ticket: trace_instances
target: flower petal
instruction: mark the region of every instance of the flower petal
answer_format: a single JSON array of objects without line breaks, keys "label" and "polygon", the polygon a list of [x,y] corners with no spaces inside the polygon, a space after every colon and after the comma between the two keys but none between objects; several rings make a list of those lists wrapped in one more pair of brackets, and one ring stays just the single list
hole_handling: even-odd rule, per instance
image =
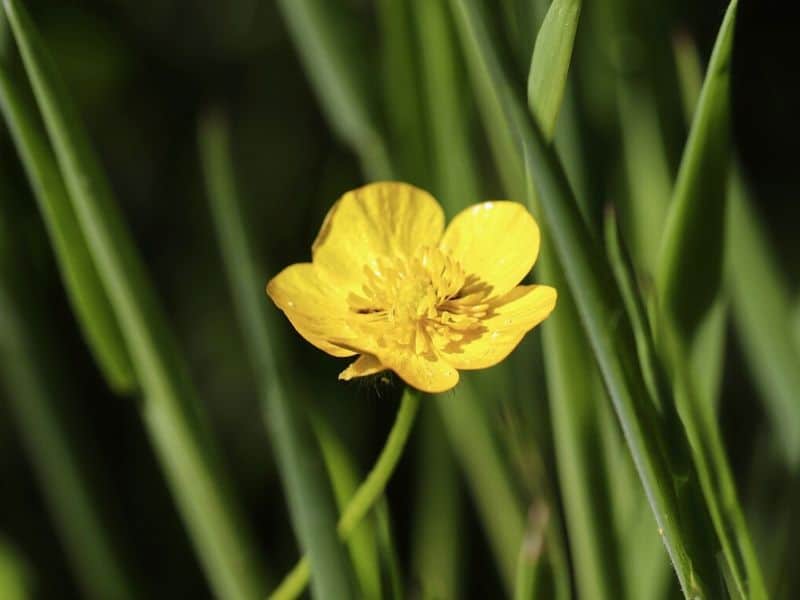
[{"label": "flower petal", "polygon": [[412,255],[420,246],[437,246],[444,228],[444,216],[441,207],[429,193],[408,184],[393,182],[377,182],[351,191],[342,196],[330,210],[312,247],[313,261],[333,284],[351,291],[359,291],[364,280],[363,271],[365,266],[377,269],[377,258],[382,257],[393,258]]},{"label": "flower petal", "polygon": [[377,373],[385,370],[388,368],[382,364],[378,358],[370,354],[362,354],[342,372],[338,375],[340,380],[350,380],[357,377],[361,377]]},{"label": "flower petal", "polygon": [[445,232],[439,247],[460,263],[467,275],[475,275],[493,288],[492,296],[501,296],[517,285],[532,268],[538,255],[540,237],[538,225],[526,208],[521,203],[506,201],[493,201],[475,205],[460,212],[452,221]]},{"label": "flower petal", "polygon": [[296,330],[308,341],[322,350],[334,356],[341,357],[354,356],[355,352],[346,347],[348,342],[353,341],[355,336],[348,323],[348,307],[341,293],[319,276],[316,267],[310,263],[298,263],[287,267],[272,279],[267,286],[267,293],[272,300],[286,315]]},{"label": "flower petal", "polygon": [[555,288],[542,285],[517,286],[510,292],[496,301],[492,316],[481,323],[488,329],[480,336],[460,344],[452,343],[439,350],[442,357],[455,368],[465,370],[488,368],[498,363],[507,357],[521,341],[526,333],[544,320],[555,307],[557,295]]},{"label": "flower petal", "polygon": [[381,363],[392,370],[408,384],[417,389],[429,393],[440,393],[451,389],[458,383],[459,377],[458,371],[441,357],[433,353],[417,354],[411,351],[403,350],[393,350],[379,356]]}]

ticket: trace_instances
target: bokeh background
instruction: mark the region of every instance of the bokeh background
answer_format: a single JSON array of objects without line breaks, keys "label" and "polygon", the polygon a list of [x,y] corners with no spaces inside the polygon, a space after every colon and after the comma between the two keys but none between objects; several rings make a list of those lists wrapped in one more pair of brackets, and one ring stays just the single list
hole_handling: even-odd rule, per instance
[{"label": "bokeh background", "polygon": [[[210,218],[197,149],[197,119],[210,107],[220,108],[230,119],[237,176],[261,260],[264,282],[286,264],[308,259],[311,243],[328,207],[341,193],[364,182],[356,158],[330,133],[275,4],[269,0],[36,1],[27,3],[80,108],[126,217],[190,361],[191,373],[209,412],[238,492],[275,576],[292,566],[298,554],[244,348],[238,329]],[[211,596],[151,449],[133,398],[116,397],[106,388],[80,335],[60,281],[44,229],[6,129],[0,125],[0,198],[12,224],[15,258],[27,274],[31,310],[38,324],[37,346],[70,428],[77,433],[84,461],[94,466],[114,530],[153,598],[202,598]],[[737,151],[783,268],[796,291],[800,282],[800,185],[797,178],[800,92],[796,28],[782,1],[744,0],[739,8],[733,64],[734,135]],[[80,597],[74,580],[0,386],[0,535],[18,550],[28,568],[38,598]],[[394,414],[397,388],[373,381],[345,386],[335,381],[342,364],[293,337],[285,328],[294,370],[308,382],[311,400],[328,417],[364,469],[377,453]],[[706,61],[727,2],[630,2],[631,25],[642,38],[620,39],[620,56],[607,56],[594,76],[581,78],[577,102],[605,94],[618,69],[636,69],[670,60],[647,46],[648,32],[691,35]],[[764,415],[731,335],[721,409],[725,441],[741,487],[751,484],[752,457],[759,452]],[[535,406],[522,408],[507,390],[496,390],[496,405],[488,408],[507,453],[535,451],[536,461],[519,460],[523,488],[526,468],[553,473],[544,397],[526,399]],[[585,130],[598,218],[609,182],[621,176],[614,158],[620,142],[612,106],[602,109]],[[491,597],[500,584],[466,490],[462,487],[465,516],[461,547],[472,575],[471,597]],[[388,492],[402,560],[408,561],[415,496],[415,440]],[[373,1],[351,0],[353,18],[376,51],[382,43]],[[591,1],[579,28],[575,67],[581,70],[581,58],[596,50]],[[685,134],[679,114],[662,122],[675,169]],[[386,77],[375,51],[363,56],[364,75],[378,95]],[[516,447],[507,428],[511,413],[534,435],[536,450]],[[480,151],[485,199],[500,195],[488,150]],[[665,106],[676,106],[677,89],[656,89]],[[486,148],[478,115],[474,113],[473,145]]]}]

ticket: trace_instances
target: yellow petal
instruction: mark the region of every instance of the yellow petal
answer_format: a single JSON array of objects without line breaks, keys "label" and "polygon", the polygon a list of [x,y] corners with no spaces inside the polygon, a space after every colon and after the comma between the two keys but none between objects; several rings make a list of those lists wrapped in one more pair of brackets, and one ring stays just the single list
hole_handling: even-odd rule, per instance
[{"label": "yellow petal", "polygon": [[355,337],[348,323],[348,307],[341,293],[319,276],[317,269],[310,263],[298,263],[288,267],[275,276],[267,285],[267,293],[273,301],[286,315],[296,330],[308,341],[322,350],[334,356],[341,357],[353,356],[357,353],[344,346]]},{"label": "yellow petal", "polygon": [[330,210],[312,247],[313,262],[331,283],[349,291],[360,292],[364,279],[363,273],[365,265],[375,270],[379,256],[393,258],[412,255],[420,246],[436,246],[441,238],[444,225],[443,211],[435,199],[425,191],[407,184],[392,182],[377,182],[349,192],[340,198]]},{"label": "yellow petal", "polygon": [[440,393],[451,389],[457,384],[459,377],[457,370],[450,364],[434,353],[416,354],[410,351],[395,350],[379,356],[381,363],[392,370],[410,386],[427,393]]},{"label": "yellow petal", "polygon": [[507,201],[492,201],[473,206],[459,213],[449,225],[440,244],[443,251],[459,261],[467,275],[475,275],[493,288],[492,296],[503,295],[517,285],[532,268],[538,255],[540,238],[538,225],[525,207],[519,203]]},{"label": "yellow petal", "polygon": [[340,380],[350,380],[356,377],[361,377],[377,373],[385,370],[388,368],[382,364],[378,358],[370,354],[362,354],[342,372],[338,375]]},{"label": "yellow petal", "polygon": [[498,363],[507,357],[521,341],[526,333],[545,319],[555,307],[557,295],[555,288],[543,285],[517,286],[503,297],[497,300],[491,317],[481,322],[487,330],[479,337],[460,343],[451,343],[440,349],[441,356],[455,368],[465,370],[488,368]]}]

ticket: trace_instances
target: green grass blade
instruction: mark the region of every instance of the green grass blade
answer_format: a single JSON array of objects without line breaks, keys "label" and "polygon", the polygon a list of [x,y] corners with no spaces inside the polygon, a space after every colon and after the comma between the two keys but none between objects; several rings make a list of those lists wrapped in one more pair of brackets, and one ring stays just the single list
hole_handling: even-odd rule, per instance
[{"label": "green grass blade", "polygon": [[521,505],[509,483],[510,479],[496,443],[486,425],[486,415],[474,390],[473,383],[463,377],[461,382],[452,395],[438,396],[436,402],[454,452],[458,458],[482,521],[502,579],[509,594],[513,591],[516,574],[517,555],[525,530],[525,522]]},{"label": "green grass blade", "polygon": [[266,421],[269,425],[281,474],[287,493],[290,512],[303,550],[308,553],[313,575],[312,588],[319,597],[344,598],[352,596],[349,574],[351,570],[336,534],[335,526],[337,514],[320,454],[307,423],[293,399],[287,394],[274,342],[276,327],[268,321],[268,304],[263,289],[263,276],[259,275],[237,193],[227,129],[220,115],[209,115],[201,124],[199,132],[200,146],[212,214],[236,306],[241,328],[245,335],[257,382]]},{"label": "green grass blade", "polygon": [[532,505],[529,512],[528,527],[519,550],[514,592],[514,600],[532,600],[540,596],[540,573],[543,550],[546,542],[546,536],[550,526],[549,519],[549,509],[544,502]]},{"label": "green grass blade", "polygon": [[479,201],[478,171],[472,150],[467,114],[470,107],[463,91],[463,84],[457,46],[448,5],[442,0],[414,0],[413,4],[419,41],[425,96],[433,155],[434,191],[450,217],[467,205]]},{"label": "green grass blade", "polygon": [[37,300],[41,295],[30,290],[30,275],[17,268],[14,254],[8,252],[12,245],[0,222],[0,236],[5,247],[0,262],[0,379],[7,391],[8,402],[56,528],[82,592],[88,597],[100,600],[107,598],[133,599],[139,596],[136,586],[112,537],[108,519],[94,483],[86,448],[77,448],[75,432],[65,417],[64,385],[60,385],[60,365],[48,350],[48,329],[42,325],[46,309]]},{"label": "green grass blade", "polygon": [[107,295],[103,287],[71,204],[55,159],[37,115],[32,110],[19,85],[4,66],[0,64],[0,105],[31,184],[55,252],[55,256],[69,297],[88,344],[110,387],[118,392],[131,392],[135,386],[134,376],[127,352]]},{"label": "green grass blade", "polygon": [[565,91],[570,61],[581,8],[581,0],[554,0],[545,16],[537,36],[532,57],[528,82],[528,105],[540,124],[546,139],[552,139]]},{"label": "green grass blade", "polygon": [[387,113],[389,146],[392,150],[392,164],[395,177],[429,190],[431,182],[431,152],[423,102],[421,66],[416,43],[417,37],[413,21],[412,4],[415,0],[380,0],[376,3],[381,44],[381,56],[383,102]]},{"label": "green grass blade", "polygon": [[686,539],[691,532],[687,523],[681,521],[667,457],[660,452],[668,450],[659,440],[661,434],[655,424],[657,418],[638,364],[632,333],[628,321],[618,313],[622,302],[610,271],[585,224],[570,190],[560,163],[531,118],[522,110],[509,85],[494,53],[477,3],[473,0],[453,0],[463,43],[467,46],[474,78],[481,81],[477,93],[491,93],[494,97],[493,103],[501,109],[495,121],[489,120],[486,126],[517,133],[525,146],[523,155],[533,180],[549,232],[575,298],[577,308],[627,440],[632,455],[685,594],[716,597],[719,583],[715,567],[708,565],[714,554],[713,548],[704,548]]},{"label": "green grass blade", "polygon": [[388,151],[377,122],[375,106],[369,101],[373,96],[360,63],[370,55],[365,48],[358,48],[358,36],[353,23],[347,20],[341,3],[330,0],[279,0],[278,4],[330,126],[358,155],[366,176],[372,180],[391,179],[392,173]]},{"label": "green grass blade", "polygon": [[788,283],[781,272],[753,200],[748,193],[740,175],[736,174],[731,180],[728,225],[730,232],[728,250],[731,267],[728,280],[732,301],[732,311],[737,332],[750,369],[763,399],[777,443],[788,466],[795,472],[800,468],[800,404],[797,399],[800,388],[800,343],[786,332],[792,318],[792,306]]},{"label": "green grass blade", "polygon": [[662,340],[670,362],[678,407],[688,435],[703,489],[725,557],[729,575],[738,593],[747,598],[766,598],[763,578],[738,499],[733,478],[712,408],[713,388],[702,383],[716,369],[718,380],[724,341],[724,323],[720,296],[725,246],[724,236],[729,156],[730,68],[737,1],[733,0],[729,5],[717,38],[685,148],[664,235],[657,282],[661,309],[664,317]]},{"label": "green grass blade", "polygon": [[[353,459],[349,456],[346,448],[326,424],[317,417],[314,427],[331,481],[337,505],[340,511],[344,510],[357,489],[360,480]],[[380,558],[374,528],[375,520],[374,515],[361,523],[355,528],[348,541],[349,551],[360,588],[359,597],[368,600],[373,600],[382,598],[381,583]]]},{"label": "green grass blade", "polygon": [[0,537],[0,596],[6,600],[26,600],[32,598],[30,580],[30,576],[27,567],[22,558],[6,540]]},{"label": "green grass blade", "polygon": [[35,28],[18,0],[4,0],[4,7],[47,129],[78,220],[122,331],[144,399],[141,405],[142,415],[174,496],[213,588],[218,595],[228,598],[252,598],[263,592],[261,573],[254,559],[254,544],[246,530],[196,396],[160,305],[120,214],[85,131]]},{"label": "green grass blade", "polygon": [[419,581],[422,598],[458,598],[463,596],[462,575],[459,564],[464,554],[458,540],[462,524],[462,508],[457,467],[446,439],[443,435],[443,424],[434,403],[422,408],[419,453],[417,464],[418,479],[414,513],[412,557],[414,578]]}]

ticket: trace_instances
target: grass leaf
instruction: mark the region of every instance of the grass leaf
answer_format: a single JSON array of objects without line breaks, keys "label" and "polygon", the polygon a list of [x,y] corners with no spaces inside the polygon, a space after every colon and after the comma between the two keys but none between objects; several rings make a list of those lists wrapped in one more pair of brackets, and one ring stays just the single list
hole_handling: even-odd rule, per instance
[{"label": "grass leaf", "polygon": [[375,180],[392,179],[392,171],[388,150],[377,122],[376,107],[370,100],[374,95],[369,88],[361,64],[369,55],[365,48],[358,47],[359,38],[354,24],[347,19],[341,4],[330,0],[279,0],[278,5],[286,22],[330,126],[358,155],[367,178]]},{"label": "grass leaf", "polygon": [[253,598],[263,592],[261,571],[254,559],[254,544],[246,530],[203,414],[155,293],[116,205],[113,196],[77,114],[32,22],[18,0],[3,0],[7,17],[18,46],[74,209],[101,280],[107,292],[125,340],[144,399],[141,405],[142,415],[176,501],[215,593],[226,598]]},{"label": "grass leaf", "polygon": [[117,392],[130,392],[136,387],[130,360],[108,298],[99,277],[70,201],[58,166],[40,122],[19,84],[4,65],[0,65],[0,105],[38,203],[39,209],[48,231],[67,293],[90,348],[110,387]]},{"label": "grass leaf", "polygon": [[219,114],[210,114],[201,123],[199,131],[200,148],[214,223],[234,298],[240,324],[246,340],[257,383],[265,418],[269,426],[287,496],[291,516],[302,547],[308,554],[312,573],[312,588],[318,596],[328,598],[345,598],[353,595],[348,574],[352,571],[346,556],[342,553],[335,527],[337,513],[320,453],[312,435],[309,424],[300,411],[298,404],[287,394],[275,342],[277,327],[267,319],[268,302],[263,287],[264,281],[256,264],[236,188],[227,127]]},{"label": "grass leaf", "polygon": [[567,78],[581,7],[581,0],[553,0],[545,16],[537,36],[532,57],[528,82],[528,102],[530,109],[539,121],[546,139],[552,139],[567,83]]}]

